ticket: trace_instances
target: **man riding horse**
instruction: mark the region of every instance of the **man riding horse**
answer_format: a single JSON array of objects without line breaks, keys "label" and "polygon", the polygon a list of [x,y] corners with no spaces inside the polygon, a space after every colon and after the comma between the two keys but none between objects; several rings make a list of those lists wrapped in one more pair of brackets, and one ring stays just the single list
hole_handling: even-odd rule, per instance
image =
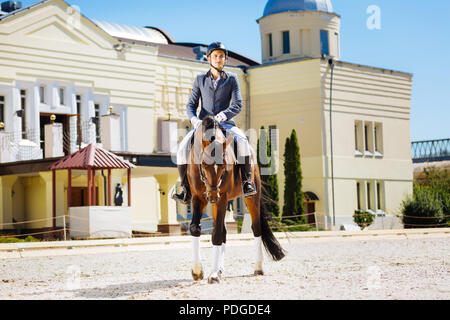
[{"label": "man riding horse", "polygon": [[[251,154],[251,150],[246,136],[236,125],[232,119],[242,111],[242,98],[239,83],[235,75],[224,71],[224,66],[228,56],[228,51],[222,43],[218,42],[214,42],[207,48],[207,59],[210,64],[210,69],[208,72],[198,75],[195,80],[190,98],[187,104],[187,113],[193,128],[182,141],[179,146],[177,157],[177,163],[180,176],[182,189],[181,193],[172,195],[172,198],[185,204],[189,204],[192,197],[187,175],[188,154],[191,146],[190,142],[196,128],[201,125],[203,119],[207,116],[213,116],[216,121],[219,122],[221,127],[233,134],[237,145],[237,163],[241,172],[243,193],[246,198],[255,195],[257,192],[255,184],[252,179]],[[197,117],[197,113],[200,97],[202,102],[200,114]]]}]

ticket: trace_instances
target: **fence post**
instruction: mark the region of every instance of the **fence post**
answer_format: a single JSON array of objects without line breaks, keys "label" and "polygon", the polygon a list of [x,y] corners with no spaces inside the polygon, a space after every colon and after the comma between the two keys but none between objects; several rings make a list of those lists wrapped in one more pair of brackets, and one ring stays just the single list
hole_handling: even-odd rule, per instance
[{"label": "fence post", "polygon": [[315,210],[314,214],[316,229],[316,231],[319,231],[317,219],[316,212]]},{"label": "fence post", "polygon": [[63,215],[63,221],[64,235],[64,241],[66,241],[66,222],[65,215]]}]

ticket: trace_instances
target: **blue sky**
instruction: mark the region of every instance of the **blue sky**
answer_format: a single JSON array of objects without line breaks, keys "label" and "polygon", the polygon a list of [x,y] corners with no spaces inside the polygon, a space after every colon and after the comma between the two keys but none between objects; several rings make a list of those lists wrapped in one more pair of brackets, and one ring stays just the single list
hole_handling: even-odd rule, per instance
[{"label": "blue sky", "polygon": [[[341,60],[349,62],[407,72],[414,74],[411,113],[411,141],[450,138],[450,56],[450,1],[446,0],[421,1],[415,0],[332,0],[334,11],[341,16]],[[214,41],[222,41],[232,50],[261,62],[259,26],[255,21],[261,17],[267,0],[229,0],[225,1],[197,0],[130,0],[126,1],[110,0],[66,0],[69,4],[78,6],[83,14],[89,18],[139,26],[153,26],[165,30],[178,42],[195,42],[207,44]],[[379,6],[381,15],[381,30],[368,30],[366,22],[369,17],[366,11],[370,5]],[[35,0],[21,0],[24,6],[38,2]]]}]

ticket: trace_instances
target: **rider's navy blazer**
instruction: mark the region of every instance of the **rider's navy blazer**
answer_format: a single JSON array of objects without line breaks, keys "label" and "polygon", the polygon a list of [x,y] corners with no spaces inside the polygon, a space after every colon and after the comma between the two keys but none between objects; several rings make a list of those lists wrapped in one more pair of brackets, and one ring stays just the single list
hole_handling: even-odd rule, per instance
[{"label": "rider's navy blazer", "polygon": [[[227,118],[224,122],[236,127],[236,125],[232,118],[239,114],[242,109],[242,98],[238,81],[236,75],[225,72],[223,72],[215,90],[212,80],[211,71],[208,71],[197,76],[195,80],[190,98],[187,104],[187,113],[190,120],[196,116],[201,120],[208,115],[216,116],[218,114],[223,111]],[[200,114],[197,116],[200,97],[202,102]]]}]

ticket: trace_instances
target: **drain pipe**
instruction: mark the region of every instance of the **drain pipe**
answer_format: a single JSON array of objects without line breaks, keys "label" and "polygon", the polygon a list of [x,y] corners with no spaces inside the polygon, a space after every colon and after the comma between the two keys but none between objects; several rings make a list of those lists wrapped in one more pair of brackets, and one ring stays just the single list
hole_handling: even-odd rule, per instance
[{"label": "drain pipe", "polygon": [[330,118],[330,136],[331,158],[331,171],[332,193],[332,197],[333,219],[333,225],[334,227],[336,223],[335,218],[335,201],[334,180],[334,164],[333,145],[333,141],[332,120],[332,93],[334,68],[335,64],[332,57],[328,61],[328,62],[331,68],[330,92],[330,104],[329,108]]},{"label": "drain pipe", "polygon": [[238,66],[243,70],[244,74],[244,78],[246,85],[246,130],[250,129],[250,86],[248,78],[248,71],[247,73],[248,68],[245,66]]}]

